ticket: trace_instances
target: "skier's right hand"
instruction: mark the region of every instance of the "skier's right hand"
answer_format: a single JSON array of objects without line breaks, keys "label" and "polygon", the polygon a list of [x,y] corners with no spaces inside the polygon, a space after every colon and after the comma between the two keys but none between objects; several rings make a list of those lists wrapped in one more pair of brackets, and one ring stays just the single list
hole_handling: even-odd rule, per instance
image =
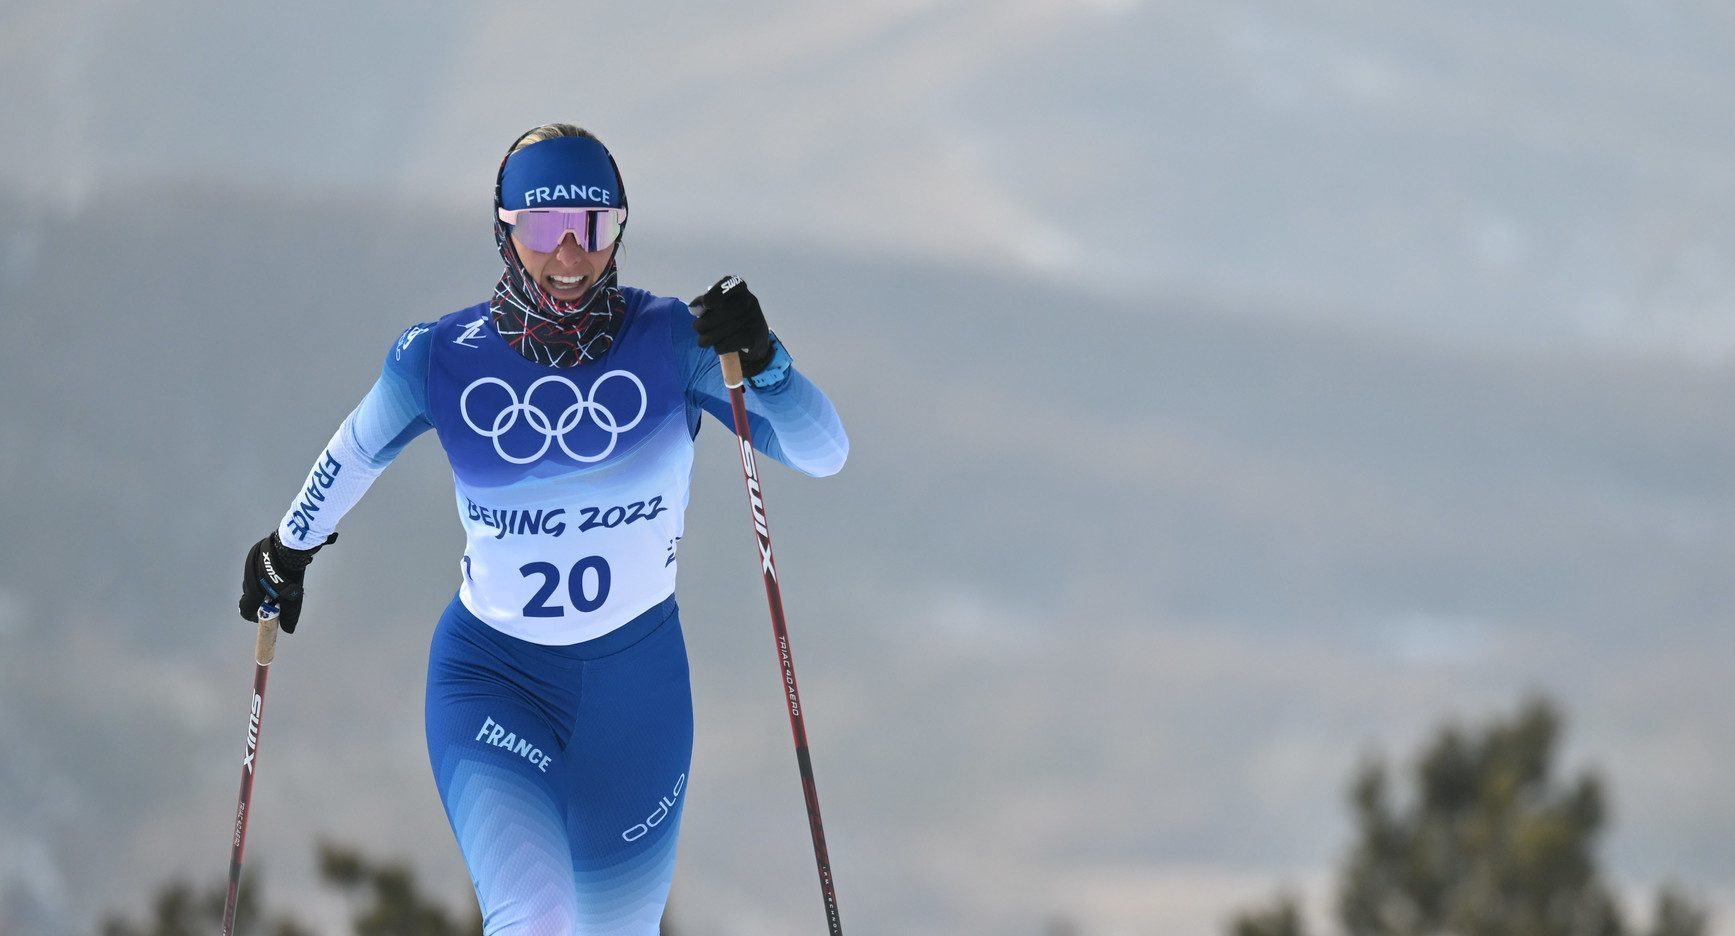
[{"label": "skier's right hand", "polygon": [[719,356],[738,351],[743,376],[752,377],[763,371],[774,355],[770,330],[758,299],[749,291],[746,282],[733,274],[722,278],[705,293],[689,302],[689,307],[697,316],[692,323],[699,346],[713,349]]},{"label": "skier's right hand", "polygon": [[297,625],[304,596],[305,569],[322,545],[337,540],[337,534],[333,534],[323,543],[307,550],[285,547],[274,530],[270,535],[252,546],[245,559],[239,608],[241,616],[248,621],[257,622],[260,606],[268,602],[278,608],[280,628],[286,633],[293,633]]}]

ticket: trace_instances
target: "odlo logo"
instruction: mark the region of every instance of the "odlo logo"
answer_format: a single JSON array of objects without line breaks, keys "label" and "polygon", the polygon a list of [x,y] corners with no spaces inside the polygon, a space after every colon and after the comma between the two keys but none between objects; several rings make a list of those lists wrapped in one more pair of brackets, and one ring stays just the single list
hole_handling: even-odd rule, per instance
[{"label": "odlo logo", "polygon": [[625,842],[633,842],[643,837],[667,818],[679,799],[684,787],[686,777],[683,772],[677,780],[670,795],[661,797],[657,806],[645,820],[623,831],[622,837]]}]

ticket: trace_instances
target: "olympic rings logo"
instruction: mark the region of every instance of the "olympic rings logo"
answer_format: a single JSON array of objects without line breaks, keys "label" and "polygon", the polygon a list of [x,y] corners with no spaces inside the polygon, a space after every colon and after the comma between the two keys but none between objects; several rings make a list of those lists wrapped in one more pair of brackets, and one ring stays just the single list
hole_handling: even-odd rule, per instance
[{"label": "olympic rings logo", "polygon": [[[459,398],[460,413],[468,426],[492,442],[497,453],[508,462],[519,465],[532,463],[545,455],[555,442],[567,456],[581,463],[596,463],[606,458],[614,451],[620,435],[633,429],[645,416],[649,398],[642,382],[631,372],[617,369],[604,373],[593,382],[588,395],[563,375],[545,375],[529,385],[521,402],[510,384],[497,377],[482,377],[471,383]],[[637,388],[639,399],[638,412],[622,425],[611,410],[597,401],[598,392],[604,383],[615,377],[624,377]],[[486,430],[472,418],[468,405],[469,395],[479,387],[490,384],[496,385],[505,391],[510,402],[494,416]],[[587,414],[600,429],[610,434],[607,444],[597,454],[581,455],[568,446],[566,435],[580,426]],[[542,434],[542,442],[535,452],[526,456],[514,456],[506,451],[501,440],[517,423],[521,415],[529,428]],[[549,384],[564,386],[576,400],[551,421],[547,411],[532,403],[538,389]]]}]

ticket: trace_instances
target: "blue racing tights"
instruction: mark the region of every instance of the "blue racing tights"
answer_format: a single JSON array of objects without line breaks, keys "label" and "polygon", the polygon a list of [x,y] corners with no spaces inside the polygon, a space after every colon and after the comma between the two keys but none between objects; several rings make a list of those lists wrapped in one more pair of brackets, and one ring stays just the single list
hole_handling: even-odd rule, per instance
[{"label": "blue racing tights", "polygon": [[439,621],[431,646],[425,717],[429,757],[442,800],[472,878],[489,936],[656,936],[672,878],[694,736],[688,664],[673,595],[622,627],[593,640],[567,646],[543,646],[508,636],[479,621],[455,597]]}]

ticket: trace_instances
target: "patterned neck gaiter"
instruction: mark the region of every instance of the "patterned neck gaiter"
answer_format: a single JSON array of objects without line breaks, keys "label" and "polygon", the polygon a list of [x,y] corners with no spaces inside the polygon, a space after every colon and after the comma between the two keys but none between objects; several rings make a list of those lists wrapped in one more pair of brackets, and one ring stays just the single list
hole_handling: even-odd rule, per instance
[{"label": "patterned neck gaiter", "polygon": [[626,316],[626,303],[617,286],[618,270],[612,256],[601,277],[578,301],[562,301],[546,294],[530,275],[518,258],[505,223],[495,220],[495,237],[505,268],[496,285],[490,306],[492,322],[501,336],[526,359],[540,364],[563,368],[588,363],[608,351]]}]

